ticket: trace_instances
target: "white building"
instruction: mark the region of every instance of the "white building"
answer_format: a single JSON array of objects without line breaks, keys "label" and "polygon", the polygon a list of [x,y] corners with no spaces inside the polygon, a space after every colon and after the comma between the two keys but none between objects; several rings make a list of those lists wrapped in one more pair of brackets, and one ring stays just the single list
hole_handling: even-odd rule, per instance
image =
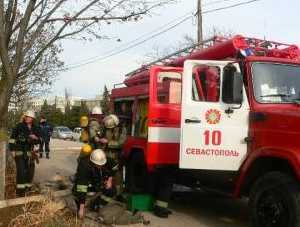
[{"label": "white building", "polygon": [[71,106],[80,106],[83,101],[87,106],[90,111],[96,106],[100,106],[102,98],[102,96],[97,96],[94,98],[88,99],[84,99],[80,97],[71,96],[66,99],[65,97],[59,96],[53,96],[55,97],[41,98],[34,98],[27,102],[25,106],[27,107],[25,108],[31,108],[37,112],[38,113],[46,100],[48,105],[56,105],[56,108],[62,110],[60,111],[65,112],[65,108],[69,102],[70,107]]},{"label": "white building", "polygon": [[37,112],[41,110],[41,108],[45,102],[46,100],[48,105],[56,105],[56,108],[62,110],[60,111],[65,112],[65,108],[67,105],[68,102],[70,106],[74,106],[76,101],[83,99],[80,97],[70,97],[67,99],[64,97],[58,96],[54,96],[56,97],[42,98],[34,98],[27,102],[26,104],[27,108],[31,108]]},{"label": "white building", "polygon": [[87,107],[89,111],[92,111],[93,108],[97,106],[99,107],[101,106],[102,96],[99,95],[94,98],[88,99],[83,99],[75,101],[74,105],[76,106],[80,106],[83,101]]}]

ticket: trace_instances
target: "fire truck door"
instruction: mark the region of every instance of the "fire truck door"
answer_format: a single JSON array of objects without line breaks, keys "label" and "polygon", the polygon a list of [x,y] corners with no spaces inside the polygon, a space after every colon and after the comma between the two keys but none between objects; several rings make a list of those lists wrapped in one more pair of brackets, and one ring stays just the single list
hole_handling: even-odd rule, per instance
[{"label": "fire truck door", "polygon": [[182,68],[159,66],[152,66],[150,72],[149,104],[148,121],[148,143],[146,159],[148,165],[167,164],[178,164],[179,160],[180,125],[181,103],[181,86]]},{"label": "fire truck door", "polygon": [[[245,139],[248,134],[248,122],[249,106],[245,90],[243,86],[238,64],[227,62],[229,61],[186,61],[184,66],[182,98],[181,129],[180,156],[180,168],[190,169],[223,170],[234,171],[238,170],[246,156],[247,146]],[[233,90],[231,86],[226,86],[224,78],[232,70],[234,76],[239,76],[240,86],[241,102],[233,104],[226,101],[226,94],[225,90]]]}]

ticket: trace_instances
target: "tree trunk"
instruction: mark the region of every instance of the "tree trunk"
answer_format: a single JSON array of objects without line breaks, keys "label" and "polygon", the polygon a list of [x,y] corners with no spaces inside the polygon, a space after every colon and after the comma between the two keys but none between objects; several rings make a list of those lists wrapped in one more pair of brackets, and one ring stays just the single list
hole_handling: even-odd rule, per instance
[{"label": "tree trunk", "polygon": [[11,95],[14,82],[12,78],[16,78],[11,75],[4,75],[3,71],[2,69],[2,73],[0,83],[0,200],[7,198],[15,198],[15,192],[16,170],[14,161],[7,151],[7,142],[8,138],[7,131],[7,121],[8,107]]},{"label": "tree trunk", "polygon": [[0,200],[4,200],[5,198],[5,180],[6,158],[6,142],[2,141],[0,141],[0,164],[1,162],[0,169]]},{"label": "tree trunk", "polygon": [[[1,82],[0,84],[0,132],[5,133],[7,125],[6,119],[7,119],[8,110],[9,100],[9,96],[8,98],[10,91],[9,93],[9,88],[6,86],[4,86],[8,83],[2,83],[4,84],[3,87]],[[0,142],[2,139],[0,135],[0,137]],[[3,137],[3,134],[2,135]]]},{"label": "tree trunk", "polygon": [[12,199],[16,198],[16,166],[15,161],[8,149],[6,149],[6,159],[5,178],[5,199]]},{"label": "tree trunk", "polygon": [[12,75],[4,75],[5,73],[3,69],[2,72],[0,83],[0,141],[2,140],[1,138],[6,132],[7,122],[7,118],[9,102],[11,97],[14,83],[14,79],[12,78],[16,78]]}]

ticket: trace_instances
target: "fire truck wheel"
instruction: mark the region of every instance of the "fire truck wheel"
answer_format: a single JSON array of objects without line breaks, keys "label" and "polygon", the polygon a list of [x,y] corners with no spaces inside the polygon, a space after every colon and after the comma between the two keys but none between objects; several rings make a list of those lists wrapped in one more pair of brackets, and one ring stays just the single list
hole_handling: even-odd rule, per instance
[{"label": "fire truck wheel", "polygon": [[133,153],[129,161],[126,166],[126,177],[125,182],[126,180],[126,186],[129,192],[133,193],[137,193],[144,192],[145,190],[146,181],[147,175],[146,165],[144,160],[144,156],[142,152],[136,152],[134,153]]},{"label": "fire truck wheel", "polygon": [[252,187],[250,194],[249,204],[251,212],[251,220],[254,227],[300,227],[300,188],[296,181],[289,175],[284,173],[278,172],[269,172],[258,179],[256,183]]}]

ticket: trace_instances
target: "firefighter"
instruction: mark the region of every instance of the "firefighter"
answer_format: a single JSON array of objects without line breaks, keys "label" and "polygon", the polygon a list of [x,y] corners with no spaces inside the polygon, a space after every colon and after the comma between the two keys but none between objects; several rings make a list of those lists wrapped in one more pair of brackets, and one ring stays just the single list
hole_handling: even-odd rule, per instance
[{"label": "firefighter", "polygon": [[9,141],[9,147],[12,155],[15,159],[17,171],[17,195],[24,196],[26,191],[31,188],[34,174],[35,164],[34,162],[35,158],[38,162],[38,156],[40,140],[40,135],[38,126],[34,125],[35,115],[31,109],[25,112],[23,121],[17,124],[15,128],[13,129],[11,137]]},{"label": "firefighter", "polygon": [[116,115],[112,114],[110,114],[103,119],[104,127],[105,127],[103,135],[105,137],[100,141],[107,146],[104,147],[106,154],[109,158],[113,159],[115,163],[118,163],[118,170],[115,175],[115,181],[117,192],[117,197],[121,198],[120,197],[122,192],[123,180],[123,174],[122,170],[121,157],[122,147],[126,139],[126,128],[124,127],[120,127],[119,122],[120,124],[119,119]]},{"label": "firefighter", "polygon": [[101,200],[108,202],[112,201],[111,197],[114,195],[113,179],[114,169],[115,165],[111,159],[107,158],[103,150],[97,149],[92,152],[90,156],[86,156],[79,161],[75,178],[75,181],[73,189],[73,193],[75,197],[75,201],[77,205],[79,218],[83,218],[84,217],[86,202],[88,192],[101,192]]},{"label": "firefighter", "polygon": [[101,108],[96,106],[96,107],[93,108],[89,121],[88,130],[89,138],[89,142],[93,148],[94,149],[102,149],[105,142],[101,140],[101,136],[103,133],[104,128],[103,127],[99,122],[101,121],[102,112]]}]

